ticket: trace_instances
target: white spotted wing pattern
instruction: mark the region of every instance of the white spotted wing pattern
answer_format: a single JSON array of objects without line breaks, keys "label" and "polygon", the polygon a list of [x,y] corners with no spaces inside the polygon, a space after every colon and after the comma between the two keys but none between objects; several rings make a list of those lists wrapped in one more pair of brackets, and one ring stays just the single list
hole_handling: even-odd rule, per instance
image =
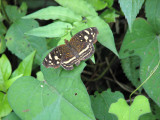
[{"label": "white spotted wing pattern", "polygon": [[98,31],[96,27],[90,27],[92,28],[88,28],[79,32],[72,37],[70,41],[66,40],[64,45],[61,45],[53,49],[45,58],[43,62],[43,65],[48,68],[49,67],[57,68],[61,66],[65,69],[67,70],[71,70],[73,69],[73,65],[76,64],[78,66],[80,63],[80,61],[88,59],[94,52],[95,51],[94,48],[93,44],[97,42],[97,39]]}]

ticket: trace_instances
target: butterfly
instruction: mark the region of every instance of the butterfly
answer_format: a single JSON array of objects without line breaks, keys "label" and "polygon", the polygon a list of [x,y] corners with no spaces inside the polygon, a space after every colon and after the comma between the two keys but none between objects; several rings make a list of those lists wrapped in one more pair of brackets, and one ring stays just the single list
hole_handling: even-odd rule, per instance
[{"label": "butterfly", "polygon": [[74,63],[77,67],[80,63],[80,61],[85,60],[91,57],[95,50],[93,44],[97,42],[97,39],[98,31],[96,27],[92,27],[85,29],[79,32],[72,37],[70,41],[69,41],[65,39],[65,44],[58,46],[51,51],[44,59],[43,61],[43,65],[47,68],[49,67],[58,68],[61,66],[65,69],[68,70],[72,70]]}]

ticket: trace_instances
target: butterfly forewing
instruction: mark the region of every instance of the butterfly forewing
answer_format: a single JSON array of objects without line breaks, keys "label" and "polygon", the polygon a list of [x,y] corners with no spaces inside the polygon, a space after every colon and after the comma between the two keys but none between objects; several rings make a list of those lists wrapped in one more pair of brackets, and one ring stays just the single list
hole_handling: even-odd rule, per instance
[{"label": "butterfly forewing", "polygon": [[97,37],[98,31],[96,27],[90,27],[92,28],[88,28],[76,34],[72,37],[70,41],[70,45],[74,47],[73,48],[77,51],[79,55],[79,59],[82,60],[88,59],[94,52],[94,48],[93,44],[97,41]]}]

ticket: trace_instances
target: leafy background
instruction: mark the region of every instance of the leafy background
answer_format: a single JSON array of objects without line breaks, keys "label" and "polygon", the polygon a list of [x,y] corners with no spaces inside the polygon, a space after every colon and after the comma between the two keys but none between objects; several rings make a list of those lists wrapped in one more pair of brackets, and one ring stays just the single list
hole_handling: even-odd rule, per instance
[{"label": "leafy background", "polygon": [[[17,0],[13,1],[9,0],[0,0],[0,119],[5,120],[52,120],[50,119],[59,120],[117,120],[156,120],[160,119],[160,86],[159,82],[160,76],[160,69],[159,65],[160,59],[160,1],[156,0],[79,0],[35,0]],[[98,41],[95,45],[96,52],[91,58],[86,61],[82,61],[79,66],[74,66],[73,71],[67,71],[61,68],[56,69],[52,68],[45,68],[42,64],[44,57],[55,47],[64,43],[64,39],[70,40],[73,35],[82,30],[89,27],[97,27],[99,33],[97,39]],[[138,90],[129,98],[130,94],[137,88]],[[145,82],[142,87],[138,86]],[[150,78],[149,76],[154,71]]]}]

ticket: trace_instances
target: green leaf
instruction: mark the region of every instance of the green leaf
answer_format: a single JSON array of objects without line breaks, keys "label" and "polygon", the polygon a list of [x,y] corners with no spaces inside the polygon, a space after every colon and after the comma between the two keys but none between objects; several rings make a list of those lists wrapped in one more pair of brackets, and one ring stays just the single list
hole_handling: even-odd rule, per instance
[{"label": "green leaf", "polygon": [[47,47],[46,42],[44,38],[37,37],[26,35],[24,35],[24,33],[34,28],[38,27],[38,23],[34,20],[19,20],[10,26],[9,30],[8,30],[6,35],[5,38],[7,41],[7,46],[9,50],[21,59],[23,59],[27,56],[32,52],[35,50],[36,50],[35,63],[40,64],[41,64],[40,61],[44,52],[47,51]]},{"label": "green leaf", "polygon": [[37,79],[37,80],[42,81],[44,81],[44,77],[42,72],[40,71],[36,73]]},{"label": "green leaf", "polygon": [[0,93],[0,120],[2,116],[3,117],[9,114],[12,110],[9,104],[7,99],[7,95],[1,92]]},{"label": "green leaf", "polygon": [[8,80],[11,74],[12,70],[10,62],[6,56],[7,55],[3,54],[0,59],[0,91],[4,91],[5,93],[6,89],[5,82]]},{"label": "green leaf", "polygon": [[140,9],[141,9],[142,5],[144,2],[144,0],[119,0],[120,5],[122,10],[123,11],[125,16],[127,20],[129,25],[129,28],[131,31],[133,22],[136,18],[137,14],[138,14]]},{"label": "green leaf", "polygon": [[57,2],[61,5],[65,7],[69,8],[76,13],[77,13],[82,16],[97,16],[97,14],[94,8],[89,4],[85,1],[83,0],[54,0]]},{"label": "green leaf", "polygon": [[149,23],[150,23],[157,33],[158,34],[160,34],[160,1],[158,0],[146,0],[145,8],[146,14],[147,19]]},{"label": "green leaf", "polygon": [[99,42],[106,47],[116,54],[118,56],[117,50],[116,50],[113,36],[112,32],[108,24],[103,21],[100,17],[87,17],[87,22],[88,26],[93,27],[97,27],[98,31],[99,31],[98,38],[98,42]]},{"label": "green leaf", "polygon": [[22,77],[15,81],[13,85],[10,88],[8,94],[8,98],[9,102],[13,109],[21,119],[25,119],[27,120],[31,119],[38,120],[45,120],[43,119],[52,120],[95,120],[91,107],[89,97],[85,87],[81,80],[80,75],[86,63],[82,62],[79,66],[74,68],[75,69],[71,71],[67,71],[65,70],[60,68],[56,69],[50,68],[46,68],[43,66],[41,66],[43,74],[44,74],[45,82],[41,82],[32,77],[28,76]]},{"label": "green leaf", "polygon": [[71,23],[75,21],[80,21],[82,20],[81,16],[76,14],[71,10],[68,8],[63,7],[59,6],[53,6],[45,8],[44,8],[38,11],[28,15],[22,18],[26,19],[31,18],[38,19],[47,20],[51,19],[54,20],[58,19],[62,21],[66,21]]},{"label": "green leaf", "polygon": [[94,112],[96,118],[98,118],[100,120],[117,120],[117,118],[113,115],[109,113],[108,112],[109,108],[111,104],[111,103],[115,102],[120,98],[124,98],[122,94],[119,92],[111,92],[111,91],[109,88],[107,91],[103,91],[102,93],[95,92],[94,95],[90,96],[91,98],[92,108]]},{"label": "green leaf", "polygon": [[134,100],[134,101],[131,106],[128,105],[124,99],[121,98],[117,101],[119,102],[113,103],[112,103],[109,109],[109,113],[111,113],[117,116],[118,118],[118,120],[138,120],[139,117],[144,114],[151,112],[149,103],[148,99],[144,96],[141,95],[137,96]]},{"label": "green leaf", "polygon": [[95,10],[99,11],[97,10],[101,10],[105,8],[105,6],[106,8],[108,4],[106,0],[85,0],[92,5],[95,9]]},{"label": "green leaf", "polygon": [[22,11],[18,8],[16,7],[18,6],[15,6],[7,5],[5,9],[7,14],[7,16],[8,16],[10,21],[14,22],[19,19],[26,14],[26,11]]},{"label": "green leaf", "polygon": [[104,18],[104,21],[108,23],[113,22],[115,22],[115,20],[118,16],[119,18],[119,15],[115,13],[115,10],[108,9],[104,11],[100,16],[103,20]]},{"label": "green leaf", "polygon": [[35,28],[27,32],[26,33],[26,34],[31,35],[37,36],[40,37],[46,37],[50,38],[55,37],[61,37],[68,33],[67,29],[71,29],[72,27],[72,25],[68,23],[62,22],[58,21],[60,22],[55,22],[45,26],[41,27]]},{"label": "green leaf", "polygon": [[114,0],[105,0],[108,4],[109,9],[111,6],[112,8],[112,6],[114,2]]},{"label": "green leaf", "polygon": [[71,30],[72,36],[81,31],[82,30],[87,29],[85,28],[89,28],[89,27],[86,23],[80,22],[74,22],[73,25],[73,29]]},{"label": "green leaf", "polygon": [[2,54],[6,49],[6,42],[3,35],[0,35],[0,54]]},{"label": "green leaf", "polygon": [[5,34],[7,30],[7,29],[3,23],[4,22],[0,22],[0,29],[1,27],[0,32],[0,36]]},{"label": "green leaf", "polygon": [[[123,71],[127,77],[132,83],[136,88],[141,84],[140,79],[140,74],[139,76],[140,68],[140,58],[137,56],[134,56],[130,57],[122,59],[121,60],[122,67]],[[141,89],[138,90],[141,91]]]},{"label": "green leaf", "polygon": [[[123,41],[120,52],[120,56],[121,58],[125,58],[131,56],[137,55],[141,58],[140,69],[140,78],[141,82],[144,82],[157,65],[159,60],[160,60],[160,37],[156,35],[151,25],[150,25],[143,19],[138,19],[134,22],[132,32],[130,32],[128,31]],[[160,98],[159,100],[160,94],[159,95],[160,91],[159,77],[160,67],[158,67],[158,68],[155,72],[148,80],[143,86],[148,95],[160,106]]]},{"label": "green leaf", "polygon": [[10,114],[3,118],[1,119],[4,120],[22,120],[13,112],[10,113]]},{"label": "green leaf", "polygon": [[24,75],[22,76],[30,76],[31,75],[32,67],[33,62],[36,51],[34,51],[29,55],[21,62],[16,70],[12,73],[11,78],[18,76],[22,74]]}]

